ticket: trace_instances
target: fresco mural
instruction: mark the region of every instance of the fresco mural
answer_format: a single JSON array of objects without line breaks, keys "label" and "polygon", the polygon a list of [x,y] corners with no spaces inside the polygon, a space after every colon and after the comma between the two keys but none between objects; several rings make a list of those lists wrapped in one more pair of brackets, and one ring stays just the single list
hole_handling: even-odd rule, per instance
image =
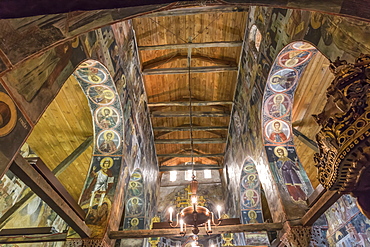
[{"label": "fresco mural", "polygon": [[0,154],[0,168],[4,169],[8,164],[22,144],[25,138],[27,137],[31,130],[31,126],[28,120],[18,108],[1,83],[0,84],[0,147],[1,145]]},{"label": "fresco mural", "polygon": [[331,206],[324,214],[326,218],[327,222],[326,236],[327,240],[327,246],[332,247],[342,246],[365,247],[370,246],[370,220],[368,219],[361,213],[356,205],[356,199],[348,195],[343,195],[340,199]]},{"label": "fresco mural", "polygon": [[[337,56],[354,60],[357,54],[370,52],[369,44],[363,38],[370,36],[370,27],[364,22],[348,18],[307,11],[253,6],[249,10],[245,40],[254,39],[257,28],[261,35],[261,40],[258,51],[253,41],[244,42],[240,62],[240,68],[237,81],[234,104],[225,154],[224,177],[228,184],[226,198],[228,213],[232,218],[240,216],[239,204],[233,203],[242,201],[239,184],[244,159],[248,156],[255,160],[256,168],[266,195],[273,220],[279,221],[282,217],[295,218],[304,213],[304,210],[286,209],[275,191],[281,190],[287,204],[305,207],[302,201],[303,194],[299,192],[300,188],[307,197],[310,190],[301,171],[302,167],[298,160],[295,164],[295,151],[290,141],[292,137],[288,118],[291,113],[292,97],[288,95],[296,86],[295,78],[300,75],[299,69],[310,61],[316,51],[311,47],[314,46],[334,62]],[[294,180],[298,180],[294,190],[298,193],[295,199],[290,196],[281,168],[285,163],[291,167],[290,171],[295,171]],[[277,58],[280,51],[288,44],[292,44],[281,59]],[[270,171],[273,167],[274,179],[281,181],[280,188],[274,183]],[[276,128],[281,130],[271,136],[274,131],[273,123],[278,120],[280,124],[279,128],[276,123]],[[269,144],[267,152],[262,151],[265,142]],[[283,148],[276,155],[274,149],[279,146]],[[263,96],[266,87],[272,94]],[[284,136],[278,133],[283,132],[287,139],[283,142]],[[284,217],[280,212],[283,211],[287,213]],[[276,136],[282,136],[281,142]],[[286,122],[289,128],[284,128]],[[262,123],[263,118],[268,120]],[[293,167],[299,167],[298,171]],[[272,64],[276,59],[276,64]],[[264,112],[262,117],[262,108]]]},{"label": "fresco mural", "polygon": [[[262,210],[261,199],[260,201],[261,193],[260,183],[257,171],[254,162],[249,158],[247,158],[244,163],[242,169],[240,184],[241,219],[241,223],[244,224],[263,223],[264,221]],[[263,246],[269,246],[269,242],[268,237],[266,232],[249,232],[244,234],[245,238],[244,241],[245,241],[244,245]]]},{"label": "fresco mural", "polygon": [[294,97],[294,92],[297,86],[300,76],[311,59],[317,51],[313,46],[307,43],[299,41],[286,46],[279,54],[272,68],[269,76],[267,80],[268,87],[265,88],[264,97],[263,121],[265,146],[269,162],[275,178],[277,182],[286,208],[299,208],[299,206],[293,206],[301,204],[306,205],[306,200],[313,190],[309,180],[303,168],[298,159],[294,146],[291,125],[291,104],[284,105],[282,102],[292,102]]},{"label": "fresco mural", "polygon": [[4,215],[8,209],[16,203],[22,194],[23,191],[26,187],[24,183],[10,171],[8,170],[1,179],[0,182],[0,217]]},{"label": "fresco mural", "polygon": [[[104,232],[108,222],[122,161],[122,149],[121,142],[123,130],[121,125],[122,121],[119,117],[123,114],[113,80],[106,68],[99,62],[91,60],[87,60],[80,65],[73,74],[77,79],[88,98],[90,107],[92,113],[94,125],[95,139],[96,146],[93,152],[93,157],[80,201],[81,207],[86,213],[86,222],[93,230],[94,237],[101,237]],[[111,117],[115,112],[115,118]]]},{"label": "fresco mural", "polygon": [[136,169],[131,176],[128,186],[126,194],[127,195],[125,209],[126,207],[125,213],[123,229],[130,230],[140,229],[144,229],[145,225],[144,223],[146,207],[144,191],[145,185],[144,187],[143,181],[144,181],[142,173],[140,169]]}]

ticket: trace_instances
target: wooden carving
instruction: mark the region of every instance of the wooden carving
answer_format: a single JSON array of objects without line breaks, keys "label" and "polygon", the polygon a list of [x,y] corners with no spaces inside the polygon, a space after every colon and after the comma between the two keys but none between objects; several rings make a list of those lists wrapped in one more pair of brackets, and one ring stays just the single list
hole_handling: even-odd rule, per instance
[{"label": "wooden carving", "polygon": [[330,65],[331,70],[336,76],[327,90],[328,101],[322,113],[314,116],[321,129],[316,137],[320,153],[316,153],[314,158],[318,169],[318,178],[320,182],[326,189],[333,190],[338,190],[342,193],[350,193],[357,197],[359,206],[367,217],[370,218],[370,197],[366,199],[366,194],[370,192],[370,177],[370,55],[365,55],[361,54],[356,60],[354,64],[347,63],[346,61],[338,59]]}]

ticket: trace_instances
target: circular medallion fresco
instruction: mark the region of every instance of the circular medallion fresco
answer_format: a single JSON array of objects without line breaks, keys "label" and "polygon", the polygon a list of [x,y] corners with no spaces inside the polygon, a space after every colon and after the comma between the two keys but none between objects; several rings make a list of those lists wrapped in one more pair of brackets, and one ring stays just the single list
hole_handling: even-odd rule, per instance
[{"label": "circular medallion fresco", "polygon": [[291,108],[291,102],[289,96],[283,93],[277,93],[279,94],[274,94],[269,97],[265,102],[265,109],[264,107],[265,113],[269,116],[273,118],[280,118],[286,116],[289,112]]},{"label": "circular medallion fresco", "polygon": [[110,154],[115,152],[119,149],[120,143],[120,138],[117,132],[112,130],[105,130],[107,131],[102,131],[98,136],[97,143],[97,147],[99,151],[106,154]]},{"label": "circular medallion fresco", "polygon": [[276,72],[270,77],[269,82],[268,84],[271,89],[276,92],[283,92],[287,91],[292,88],[293,85],[295,85],[297,77],[297,73],[295,70],[291,69],[283,69]]},{"label": "circular medallion fresco", "polygon": [[113,128],[118,125],[119,119],[119,115],[116,109],[112,107],[99,107],[95,113],[95,120],[99,127],[100,127],[103,129],[108,129]]},{"label": "circular medallion fresco", "polygon": [[112,103],[115,99],[115,94],[113,91],[113,90],[106,86],[100,85],[95,85],[88,88],[88,95],[91,100],[96,104],[103,105],[108,105]]},{"label": "circular medallion fresco", "polygon": [[274,143],[284,143],[290,140],[290,128],[288,124],[284,121],[280,120],[272,120],[267,123],[265,127],[265,137],[270,141]]},{"label": "circular medallion fresco", "polygon": [[138,197],[131,197],[127,202],[127,207],[128,215],[133,216],[137,216],[143,213],[144,204],[142,199]]},{"label": "circular medallion fresco", "polygon": [[76,71],[76,73],[80,79],[81,78],[84,81],[90,84],[98,84],[105,83],[108,77],[104,72],[103,70],[95,67],[87,67],[85,68],[83,67]]},{"label": "circular medallion fresco", "polygon": [[294,67],[299,65],[306,61],[306,60],[310,58],[311,54],[311,52],[306,50],[292,50],[294,51],[290,51],[280,56],[279,60],[279,64],[282,66],[289,67]]},{"label": "circular medallion fresco", "polygon": [[10,96],[3,92],[0,92],[0,137],[8,135],[13,129],[15,127],[17,120],[17,112],[16,107]]},{"label": "circular medallion fresco", "polygon": [[257,174],[248,174],[242,178],[242,186],[247,189],[254,189],[259,186],[259,182]]},{"label": "circular medallion fresco", "polygon": [[242,200],[242,207],[245,208],[253,208],[257,206],[258,206],[260,198],[258,193],[257,191],[252,189],[248,189],[243,193]]},{"label": "circular medallion fresco", "polygon": [[300,42],[295,42],[292,46],[294,49],[301,50],[315,49],[315,47],[314,46],[310,44],[305,42],[299,41]]}]

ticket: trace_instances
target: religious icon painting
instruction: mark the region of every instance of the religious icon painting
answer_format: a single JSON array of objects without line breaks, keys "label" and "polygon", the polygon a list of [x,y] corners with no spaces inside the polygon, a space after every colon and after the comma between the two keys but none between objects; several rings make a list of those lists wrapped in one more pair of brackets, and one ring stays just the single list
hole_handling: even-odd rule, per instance
[{"label": "religious icon painting", "polygon": [[103,129],[108,129],[113,128],[118,124],[119,120],[119,115],[116,109],[112,107],[101,107],[99,108],[98,108],[95,114],[95,119],[98,124],[98,126],[102,128]]},{"label": "religious icon painting", "polygon": [[99,151],[106,154],[110,154],[115,152],[119,149],[121,141],[120,140],[118,133],[112,130],[107,130],[99,133],[97,141],[97,146]]},{"label": "religious icon painting", "polygon": [[253,208],[259,205],[260,197],[260,196],[257,191],[252,189],[249,189],[245,191],[242,198],[242,208]]},{"label": "religious icon painting", "polygon": [[88,88],[88,95],[91,100],[96,104],[103,105],[108,105],[112,103],[115,99],[115,94],[113,91],[113,90],[106,86],[100,85],[95,85]]},{"label": "religious icon painting", "polygon": [[291,108],[291,103],[290,99],[287,95],[283,93],[278,93],[280,94],[274,94],[269,97],[265,102],[265,106],[264,108],[267,115],[273,118],[280,118],[286,116],[289,112]]},{"label": "religious icon painting", "polygon": [[141,215],[144,211],[144,204],[142,199],[138,197],[131,197],[127,202],[127,215],[132,216],[137,216]]},{"label": "religious icon painting", "polygon": [[299,42],[295,42],[292,46],[294,49],[301,50],[315,49],[316,48],[312,45],[306,42],[298,41]]},{"label": "religious icon painting", "polygon": [[243,168],[243,172],[246,173],[255,173],[257,172],[254,164],[252,163],[248,164],[249,162],[247,161]]},{"label": "religious icon painting", "polygon": [[279,62],[281,66],[290,67],[294,67],[299,65],[303,63],[308,60],[311,56],[311,54],[309,51],[305,50],[302,51],[298,50],[292,50],[294,51],[290,51],[280,56],[279,61]]},{"label": "religious icon painting", "polygon": [[288,90],[296,83],[297,75],[298,74],[295,70],[291,69],[283,69],[274,73],[270,78],[269,82],[269,86],[273,91],[278,92],[284,92]]},{"label": "religious icon painting", "polygon": [[17,110],[15,105],[11,98],[5,93],[4,92],[0,92],[0,137],[8,135],[13,129],[15,126],[17,122]]},{"label": "religious icon painting", "polygon": [[131,181],[129,182],[128,193],[130,197],[134,196],[138,196],[142,195],[143,191],[143,184],[139,182],[133,181]]},{"label": "religious icon painting", "polygon": [[130,178],[131,181],[138,181],[142,179],[142,175],[140,170],[138,169],[136,169],[132,174]]},{"label": "religious icon painting", "polygon": [[127,230],[133,230],[144,229],[144,218],[140,217],[125,217],[124,225],[124,229]]},{"label": "religious icon painting", "polygon": [[83,67],[76,71],[77,76],[83,80],[85,82],[86,82],[90,84],[100,84],[105,83],[108,78],[108,77],[104,72],[103,70],[95,67],[87,67],[85,68]]},{"label": "religious icon painting", "polygon": [[257,174],[252,174],[254,173],[246,175],[242,178],[241,184],[242,182],[242,186],[246,189],[254,189],[259,186],[259,182]]},{"label": "religious icon painting", "polygon": [[266,137],[268,141],[275,143],[284,143],[290,140],[291,136],[290,135],[290,128],[288,124],[284,121],[280,120],[273,120],[269,122],[268,122],[265,127],[265,137]]}]

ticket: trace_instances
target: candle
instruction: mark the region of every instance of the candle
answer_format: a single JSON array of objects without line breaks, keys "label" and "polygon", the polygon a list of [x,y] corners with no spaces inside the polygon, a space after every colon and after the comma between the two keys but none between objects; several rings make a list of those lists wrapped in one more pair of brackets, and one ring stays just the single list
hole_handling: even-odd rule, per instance
[{"label": "candle", "polygon": [[218,215],[218,219],[222,218],[221,217],[221,211],[220,213],[221,209],[221,206],[218,205],[217,208]]},{"label": "candle", "polygon": [[182,218],[180,221],[180,232],[183,232],[183,226],[184,222]]},{"label": "candle", "polygon": [[173,208],[171,207],[169,208],[170,218],[171,223],[172,222],[172,218]]},{"label": "candle", "polygon": [[211,231],[211,222],[209,218],[208,221],[208,231]]}]

